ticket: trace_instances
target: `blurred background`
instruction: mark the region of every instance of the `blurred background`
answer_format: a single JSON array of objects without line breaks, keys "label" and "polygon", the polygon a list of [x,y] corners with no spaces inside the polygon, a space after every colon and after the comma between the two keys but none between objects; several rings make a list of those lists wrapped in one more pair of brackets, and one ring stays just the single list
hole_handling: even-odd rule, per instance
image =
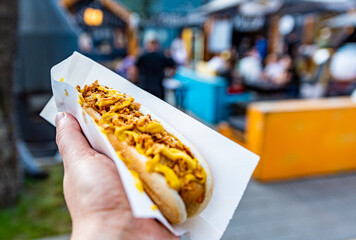
[{"label": "blurred background", "polygon": [[352,0],[116,0],[0,0],[0,216],[0,239],[70,239],[71,221],[64,201],[62,187],[63,169],[56,145],[54,127],[38,116],[51,96],[50,67],[77,51],[91,58],[259,155],[261,159],[223,239],[292,239],[317,239],[344,240],[356,238],[356,123],[356,60],[356,2]]}]

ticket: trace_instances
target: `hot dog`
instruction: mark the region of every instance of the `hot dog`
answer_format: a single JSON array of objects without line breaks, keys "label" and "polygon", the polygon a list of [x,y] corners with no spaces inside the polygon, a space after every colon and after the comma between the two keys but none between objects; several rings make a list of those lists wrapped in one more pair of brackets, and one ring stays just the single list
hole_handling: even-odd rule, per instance
[{"label": "hot dog", "polygon": [[129,170],[139,177],[145,191],[169,222],[173,224],[184,222],[188,218],[194,216],[203,211],[208,204],[212,196],[213,186],[213,177],[208,164],[198,151],[182,136],[175,130],[157,119],[153,119],[146,109],[144,114],[140,104],[135,102],[134,98],[128,95],[101,85],[96,81],[91,85],[86,85],[82,88],[77,86],[79,101],[82,107],[94,120],[101,131],[105,133],[121,160],[125,163]]}]

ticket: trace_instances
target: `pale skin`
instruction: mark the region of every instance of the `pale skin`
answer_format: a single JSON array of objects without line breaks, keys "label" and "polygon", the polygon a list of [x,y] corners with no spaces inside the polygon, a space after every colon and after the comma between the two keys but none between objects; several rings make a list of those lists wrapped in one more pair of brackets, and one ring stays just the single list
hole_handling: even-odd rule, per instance
[{"label": "pale skin", "polygon": [[170,239],[175,240],[180,239],[172,234],[164,227],[159,223],[153,219],[140,219],[134,218],[130,208],[129,203],[115,165],[113,161],[107,157],[93,150],[82,133],[79,125],[72,115],[65,113],[59,113],[56,118],[57,134],[56,141],[63,160],[65,174],[64,175],[63,186],[65,199],[72,219],[72,234],[71,239],[86,239],[90,240],[95,239],[120,239],[165,240]]}]

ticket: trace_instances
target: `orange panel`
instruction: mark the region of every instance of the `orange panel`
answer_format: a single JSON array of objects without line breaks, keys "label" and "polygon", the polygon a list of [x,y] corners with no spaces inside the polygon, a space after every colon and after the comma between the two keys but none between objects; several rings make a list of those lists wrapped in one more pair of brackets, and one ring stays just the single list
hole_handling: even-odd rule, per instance
[{"label": "orange panel", "polygon": [[[261,151],[261,161],[262,169],[257,177],[262,180],[267,180],[287,178],[325,173],[332,173],[344,170],[356,169],[356,109],[328,110],[304,112],[272,113],[266,115],[265,134],[263,138],[263,147]],[[252,142],[257,139],[251,139]]]},{"label": "orange panel", "polygon": [[[247,117],[248,115],[246,130],[247,128],[247,148],[251,151],[255,153],[260,156],[262,155],[265,126],[265,114],[258,110],[253,108],[249,108]],[[263,165],[260,160],[260,162],[257,166],[253,174],[253,176],[257,176],[261,174],[262,166]]]},{"label": "orange panel", "polygon": [[247,141],[243,142],[235,137],[231,128],[225,126],[224,130],[224,134],[236,142],[241,143],[249,149],[257,154],[261,157],[260,161],[253,175],[256,179],[264,181],[287,179],[306,176],[325,174],[330,174],[345,171],[356,170],[356,103],[354,103],[348,98],[329,98],[331,99],[311,100],[300,100],[272,102],[255,103],[250,106],[248,112],[248,121],[246,137]]}]

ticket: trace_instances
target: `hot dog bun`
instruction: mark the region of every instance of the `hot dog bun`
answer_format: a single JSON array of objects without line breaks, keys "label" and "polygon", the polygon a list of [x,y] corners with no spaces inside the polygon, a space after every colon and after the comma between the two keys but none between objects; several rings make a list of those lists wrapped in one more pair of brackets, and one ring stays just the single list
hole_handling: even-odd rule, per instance
[{"label": "hot dog bun", "polygon": [[[208,164],[201,154],[182,136],[175,130],[158,119],[152,120],[148,109],[143,110],[147,115],[143,114],[140,110],[140,105],[134,102],[132,97],[114,90],[102,87],[96,81],[93,85],[82,88],[78,87],[80,102],[83,108],[93,119],[97,124],[101,131],[105,133],[118,155],[130,170],[137,173],[145,191],[169,222],[173,224],[184,222],[187,218],[198,214],[205,209],[211,199],[213,190],[213,177]],[[118,96],[121,100],[117,101]]]}]

